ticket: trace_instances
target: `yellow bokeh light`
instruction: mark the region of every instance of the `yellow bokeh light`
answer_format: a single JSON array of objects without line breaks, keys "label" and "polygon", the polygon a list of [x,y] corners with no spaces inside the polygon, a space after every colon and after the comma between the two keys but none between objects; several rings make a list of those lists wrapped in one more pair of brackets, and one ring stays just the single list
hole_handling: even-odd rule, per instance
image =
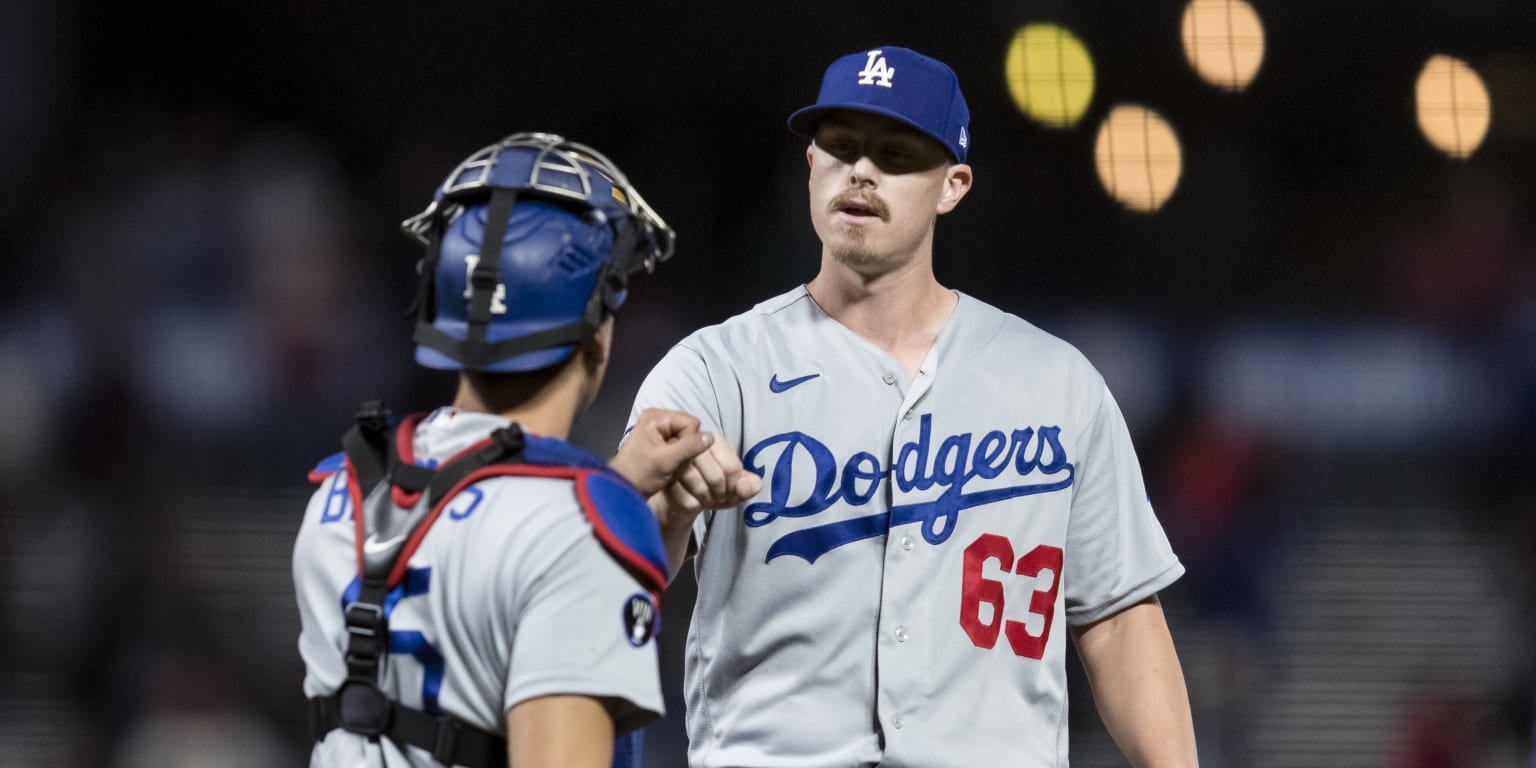
[{"label": "yellow bokeh light", "polygon": [[1263,26],[1255,10],[1242,0],[1192,0],[1185,9],[1182,22],[1182,41],[1187,60],[1200,77],[1214,85],[1231,90],[1242,90],[1253,80],[1262,62],[1265,46]]},{"label": "yellow bokeh light", "polygon": [[1025,115],[1048,127],[1063,128],[1075,125],[1085,112],[1092,98],[1095,77],[1092,59],[1082,42],[1070,31],[1052,24],[1030,24],[1017,31],[1007,51],[1005,63],[1006,82],[1014,102]]},{"label": "yellow bokeh light", "polygon": [[1182,169],[1182,153],[1178,139],[1165,119],[1154,111],[1140,106],[1121,105],[1115,107],[1103,121],[1096,140],[1095,159],[1099,178],[1110,195],[1130,209],[1143,212],[1155,211],[1163,205],[1176,188]]},{"label": "yellow bokeh light", "polygon": [[1445,55],[1437,55],[1430,58],[1420,73],[1416,85],[1417,119],[1422,132],[1432,145],[1454,158],[1468,158],[1481,144],[1489,127],[1491,116],[1491,103],[1488,91],[1479,75],[1464,61]]}]

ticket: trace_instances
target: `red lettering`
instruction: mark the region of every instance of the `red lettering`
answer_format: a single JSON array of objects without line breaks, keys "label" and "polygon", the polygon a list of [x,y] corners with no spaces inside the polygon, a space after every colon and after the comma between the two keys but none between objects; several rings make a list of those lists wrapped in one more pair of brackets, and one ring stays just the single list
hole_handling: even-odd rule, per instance
[{"label": "red lettering", "polygon": [[[971,543],[964,551],[959,623],[976,647],[994,649],[1001,632],[1005,634],[1015,655],[1038,660],[1043,658],[1053,622],[1056,599],[1060,589],[1064,554],[1061,548],[1044,544],[1037,546],[1014,563],[1014,548],[1007,538],[996,534],[984,534]],[[1032,591],[1028,612],[1043,617],[1039,634],[1031,634],[1025,622],[1004,618],[1006,598],[1003,581],[982,576],[986,563],[996,560],[1003,572],[1038,579],[1047,571],[1051,573],[1049,587]],[[981,615],[983,604],[990,606],[990,617],[984,621]]]}]

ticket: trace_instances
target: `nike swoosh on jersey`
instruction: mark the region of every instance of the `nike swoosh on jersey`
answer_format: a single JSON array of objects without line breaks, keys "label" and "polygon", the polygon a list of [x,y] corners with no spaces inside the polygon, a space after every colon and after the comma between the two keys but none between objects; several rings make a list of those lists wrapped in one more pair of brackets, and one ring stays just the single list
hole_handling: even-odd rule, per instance
[{"label": "nike swoosh on jersey", "polygon": [[363,544],[363,550],[365,554],[377,554],[386,552],[400,542],[405,538],[404,534],[382,541],[378,541],[375,533],[368,537]]},{"label": "nike swoosh on jersey", "polygon": [[777,393],[782,393],[798,385],[815,378],[819,377],[820,373],[815,373],[785,381],[780,381],[775,373],[770,379],[769,387],[772,392]]}]

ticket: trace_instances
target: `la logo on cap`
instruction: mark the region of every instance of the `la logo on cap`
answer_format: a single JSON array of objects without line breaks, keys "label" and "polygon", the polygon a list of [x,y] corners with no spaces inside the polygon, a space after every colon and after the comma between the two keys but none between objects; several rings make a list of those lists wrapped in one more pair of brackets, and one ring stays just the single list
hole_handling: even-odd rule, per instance
[{"label": "la logo on cap", "polygon": [[857,73],[859,76],[858,85],[877,85],[888,88],[892,87],[891,78],[895,73],[895,69],[888,66],[887,62],[880,49],[876,49],[867,52],[867,57],[865,68]]}]

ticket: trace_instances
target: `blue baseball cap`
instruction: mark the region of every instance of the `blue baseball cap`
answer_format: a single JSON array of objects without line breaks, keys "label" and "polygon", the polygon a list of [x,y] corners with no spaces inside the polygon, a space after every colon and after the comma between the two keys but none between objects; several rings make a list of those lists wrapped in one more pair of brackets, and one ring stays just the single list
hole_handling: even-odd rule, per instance
[{"label": "blue baseball cap", "polygon": [[797,134],[811,138],[827,113],[839,110],[855,110],[889,117],[931,136],[942,144],[957,162],[965,163],[969,142],[969,112],[954,72],[942,62],[903,47],[884,46],[838,58],[826,69],[816,103],[795,112],[788,119],[788,127]]}]

